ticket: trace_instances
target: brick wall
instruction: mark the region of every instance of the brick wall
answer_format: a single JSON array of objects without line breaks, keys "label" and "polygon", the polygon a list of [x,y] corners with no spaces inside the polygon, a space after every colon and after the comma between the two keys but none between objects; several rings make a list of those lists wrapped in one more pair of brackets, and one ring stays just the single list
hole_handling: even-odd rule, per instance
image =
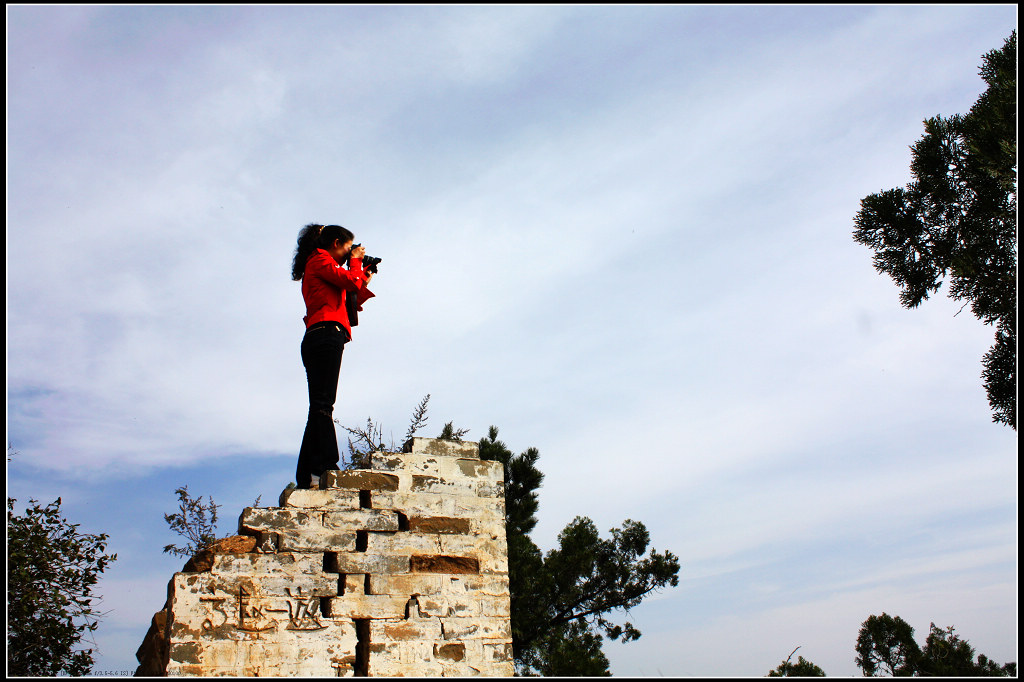
[{"label": "brick wall", "polygon": [[216,548],[190,562],[169,584],[167,605],[156,617],[139,652],[139,674],[262,676],[508,676],[513,675],[502,464],[479,460],[477,443],[413,438],[402,453],[375,453],[371,470],[329,471],[321,477],[321,490],[284,490],[277,507],[244,509],[239,519],[239,535],[233,547]]}]

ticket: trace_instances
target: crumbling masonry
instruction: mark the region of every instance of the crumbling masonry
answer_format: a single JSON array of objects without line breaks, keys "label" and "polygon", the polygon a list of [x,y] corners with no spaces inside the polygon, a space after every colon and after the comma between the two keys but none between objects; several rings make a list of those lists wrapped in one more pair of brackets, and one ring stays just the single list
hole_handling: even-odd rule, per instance
[{"label": "crumbling masonry", "polygon": [[477,443],[413,438],[402,453],[374,453],[370,470],[328,471],[320,479],[321,490],[284,490],[277,507],[244,509],[239,520],[239,535],[194,558],[169,583],[166,607],[158,613],[137,655],[140,665],[136,675],[261,676],[509,676],[513,674],[502,464],[479,459]]}]

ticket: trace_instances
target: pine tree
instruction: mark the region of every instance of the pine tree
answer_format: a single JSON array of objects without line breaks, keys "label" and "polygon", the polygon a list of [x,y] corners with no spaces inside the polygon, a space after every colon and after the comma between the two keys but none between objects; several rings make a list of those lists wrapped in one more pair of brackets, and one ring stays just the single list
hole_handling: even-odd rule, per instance
[{"label": "pine tree", "polygon": [[924,121],[925,135],[912,147],[911,184],[864,197],[855,220],[854,240],[873,249],[875,270],[889,275],[900,288],[900,302],[907,308],[917,307],[949,279],[948,296],[964,302],[985,325],[996,325],[995,342],[983,359],[983,377],[994,420],[1016,428],[1016,40],[1015,30],[1001,47],[984,55],[980,74],[988,87],[966,115],[937,116]]}]

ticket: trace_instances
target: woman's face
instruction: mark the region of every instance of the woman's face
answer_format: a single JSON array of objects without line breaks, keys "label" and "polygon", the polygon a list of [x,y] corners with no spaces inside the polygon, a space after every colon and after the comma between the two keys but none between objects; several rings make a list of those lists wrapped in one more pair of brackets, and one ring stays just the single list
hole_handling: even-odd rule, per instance
[{"label": "woman's face", "polygon": [[354,240],[349,240],[345,242],[339,240],[335,240],[332,246],[328,251],[331,256],[340,264],[344,264],[345,263],[352,246]]}]

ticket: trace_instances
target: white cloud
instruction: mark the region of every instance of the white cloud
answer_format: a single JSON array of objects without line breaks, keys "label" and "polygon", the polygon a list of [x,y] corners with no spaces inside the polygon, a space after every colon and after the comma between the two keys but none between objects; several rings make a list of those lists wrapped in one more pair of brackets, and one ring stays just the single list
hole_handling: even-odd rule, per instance
[{"label": "white cloud", "polygon": [[[625,7],[21,8],[9,15],[8,334],[9,436],[25,454],[21,466],[76,473],[92,485],[108,475],[130,478],[246,452],[294,454],[305,415],[298,285],[286,279],[297,230],[308,221],[340,221],[385,262],[345,360],[336,415],[350,425],[372,414],[400,437],[415,402],[432,393],[430,436],[451,418],[478,439],[492,422],[513,450],[539,446],[546,475],[537,541],[546,547],[575,513],[591,515],[603,530],[628,517],[648,521],[655,546],[679,552],[695,579],[737,579],[769,561],[757,553],[796,538],[827,554],[834,531],[855,538],[855,521],[891,539],[883,509],[892,509],[902,530],[917,531],[951,507],[972,513],[972,527],[987,542],[976,557],[934,544],[858,581],[831,566],[826,586],[888,594],[885,584],[949,568],[982,576],[1010,547],[1000,515],[1016,494],[1001,481],[1015,481],[1014,437],[991,424],[978,374],[992,332],[941,299],[909,312],[850,235],[861,196],[908,181],[908,151],[925,116],[965,110],[981,90],[976,65],[1007,34],[1016,14],[1000,7],[868,8],[643,8]],[[713,613],[713,628],[684,635],[716,652],[714,641],[754,635],[765,622],[726,622]],[[743,674],[763,674],[793,649],[784,632],[756,650],[768,658]],[[715,674],[714,664],[646,659],[667,674]],[[782,579],[755,584],[763,594],[794,589]],[[852,610],[838,598],[807,603]],[[963,588],[948,603],[963,606]]]}]

